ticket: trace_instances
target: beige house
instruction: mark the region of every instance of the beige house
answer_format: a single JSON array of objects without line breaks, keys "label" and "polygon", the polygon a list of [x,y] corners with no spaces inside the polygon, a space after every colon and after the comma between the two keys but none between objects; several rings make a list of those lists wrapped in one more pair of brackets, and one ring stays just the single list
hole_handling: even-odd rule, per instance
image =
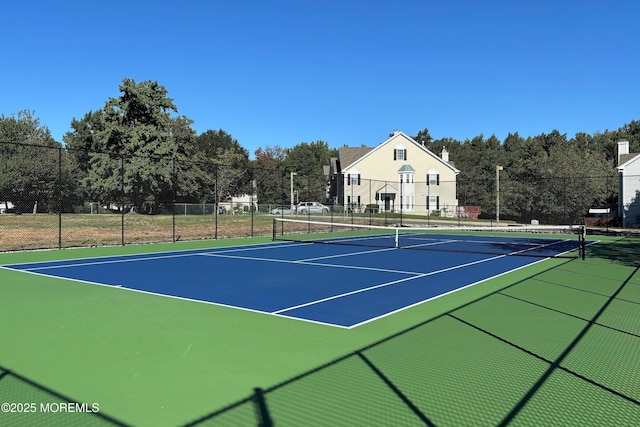
[{"label": "beige house", "polygon": [[618,215],[622,220],[623,227],[628,228],[635,228],[640,227],[640,153],[629,153],[629,141],[625,139],[621,139],[618,143],[618,166],[617,166],[619,181]]},{"label": "beige house", "polygon": [[456,177],[460,171],[448,160],[448,154],[444,148],[440,156],[435,154],[402,132],[396,130],[388,139],[376,147],[343,147],[339,149],[338,158],[333,160],[330,166],[331,184],[329,194],[335,204],[344,205],[347,209],[362,212],[369,210],[376,212],[397,212],[451,216],[455,215],[457,207],[456,190]]}]

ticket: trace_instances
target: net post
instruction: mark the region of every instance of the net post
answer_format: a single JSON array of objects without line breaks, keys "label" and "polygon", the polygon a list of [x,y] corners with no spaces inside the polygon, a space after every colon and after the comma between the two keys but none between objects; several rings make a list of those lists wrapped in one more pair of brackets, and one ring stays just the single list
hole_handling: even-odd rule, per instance
[{"label": "net post", "polygon": [[277,234],[277,223],[276,218],[273,218],[272,229],[272,241],[276,241]]},{"label": "net post", "polygon": [[399,248],[399,230],[397,227],[395,230],[395,248]]}]

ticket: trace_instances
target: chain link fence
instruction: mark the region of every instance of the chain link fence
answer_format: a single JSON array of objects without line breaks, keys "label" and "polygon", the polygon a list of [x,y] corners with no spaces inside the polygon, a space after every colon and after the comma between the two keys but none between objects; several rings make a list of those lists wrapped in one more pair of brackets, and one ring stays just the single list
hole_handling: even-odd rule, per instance
[{"label": "chain link fence", "polygon": [[[141,243],[270,235],[273,215],[295,215],[327,221],[406,225],[417,223],[427,226],[475,221],[556,224],[581,224],[592,207],[610,209],[595,219],[611,226],[618,212],[619,176],[528,179],[513,176],[464,178],[449,183],[429,176],[391,182],[338,175],[332,177],[295,175],[290,170],[239,169],[215,163],[203,164],[173,157],[129,156],[90,152],[70,153],[63,148],[16,144],[0,144],[0,251]],[[615,414],[624,420],[638,418],[640,405],[633,380],[618,389],[582,367],[588,355],[561,366],[545,353],[551,345],[546,334],[501,334],[500,329],[514,323],[502,315],[521,312],[522,306],[505,311],[505,301],[527,300],[526,288],[518,295],[492,295],[410,329],[266,390],[255,389],[253,396],[196,420],[188,425],[234,426],[239,425],[352,425],[354,419],[364,425],[459,425],[478,418],[481,425],[498,425],[507,418],[518,425],[517,411],[545,417],[545,403],[561,405],[556,413],[563,415],[562,399],[568,399],[567,384],[577,383],[569,390],[585,390],[584,407],[571,411],[572,416],[582,413],[591,422],[601,414]],[[0,368],[0,400],[7,402],[41,402],[53,410],[39,414],[42,424],[123,425],[118,421],[92,411],[91,402],[75,402],[10,371]],[[578,326],[605,336],[602,342],[612,342],[628,364],[636,364],[637,350],[638,333],[631,327],[614,327],[587,317],[580,319],[571,314],[571,320],[584,322]],[[86,417],[76,414],[67,422],[51,412],[62,403],[76,403],[87,411]],[[558,316],[561,310],[533,301],[533,318]],[[628,216],[639,215],[635,194],[622,194],[622,209]],[[540,377],[548,379],[523,408],[520,401]],[[565,321],[555,333],[576,334],[571,322]],[[2,425],[20,425],[20,419],[3,413]],[[303,202],[316,202],[321,205],[308,205],[304,215],[295,206]],[[601,358],[596,360],[589,368],[595,371]],[[626,316],[623,325],[634,325]]]},{"label": "chain link fence", "polygon": [[[259,236],[269,236],[272,216],[296,215],[328,221],[394,225],[419,225],[458,224],[479,221],[493,225],[501,221],[561,225],[584,223],[590,208],[609,208],[609,215],[599,215],[599,221],[592,220],[588,225],[622,225],[618,212],[619,179],[617,175],[598,177],[526,178],[508,175],[469,178],[461,174],[456,181],[443,181],[436,175],[399,175],[397,182],[363,179],[359,175],[309,176],[286,170],[284,166],[268,171],[254,166],[196,162],[177,156],[151,156],[72,151],[62,147],[2,143],[0,149],[0,251],[110,245]],[[640,221],[640,201],[632,194],[623,196],[622,209],[630,223]],[[626,177],[629,187],[640,181],[640,177]],[[297,204],[313,202],[313,206],[297,209]]]}]

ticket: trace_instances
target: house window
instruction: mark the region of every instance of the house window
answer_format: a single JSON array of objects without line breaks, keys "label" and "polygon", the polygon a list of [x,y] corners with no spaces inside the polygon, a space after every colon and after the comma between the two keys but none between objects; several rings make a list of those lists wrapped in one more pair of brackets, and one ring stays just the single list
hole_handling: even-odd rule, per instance
[{"label": "house window", "polygon": [[399,183],[401,184],[405,183],[409,184],[413,184],[414,182],[414,174],[412,173],[407,173],[405,174],[401,173],[397,176],[399,176]]},{"label": "house window", "polygon": [[439,175],[436,169],[430,169],[428,173],[426,178],[427,184],[428,186],[432,186],[439,185]]},{"label": "house window", "polygon": [[358,171],[357,170],[353,170],[348,174],[347,179],[347,185],[360,185],[361,181],[360,175]]},{"label": "house window", "polygon": [[428,196],[426,200],[427,204],[427,211],[438,210],[440,209],[439,202],[439,196],[435,195],[430,195],[432,196]]},{"label": "house window", "polygon": [[361,205],[361,197],[362,196],[358,195],[353,197],[351,196],[347,196],[347,204],[351,212]]},{"label": "house window", "polygon": [[399,160],[406,161],[407,159],[407,152],[406,148],[402,145],[397,145],[394,150],[394,160]]}]

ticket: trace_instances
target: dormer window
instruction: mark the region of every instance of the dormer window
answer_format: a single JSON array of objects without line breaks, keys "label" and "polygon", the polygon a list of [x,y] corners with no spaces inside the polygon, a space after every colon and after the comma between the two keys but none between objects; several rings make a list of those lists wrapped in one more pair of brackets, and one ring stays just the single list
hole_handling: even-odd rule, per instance
[{"label": "dormer window", "polygon": [[394,152],[394,160],[398,160],[405,161],[407,160],[407,151],[405,147],[400,144],[395,147]]}]

